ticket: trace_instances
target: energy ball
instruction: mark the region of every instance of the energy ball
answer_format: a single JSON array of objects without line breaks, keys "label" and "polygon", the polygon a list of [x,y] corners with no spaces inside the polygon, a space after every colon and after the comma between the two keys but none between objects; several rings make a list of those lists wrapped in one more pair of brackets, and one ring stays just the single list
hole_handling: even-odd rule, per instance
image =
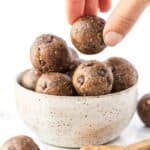
[{"label": "energy ball", "polygon": [[26,88],[31,90],[35,90],[36,83],[39,78],[41,74],[41,73],[33,69],[29,69],[27,70],[23,73],[20,81],[21,85],[22,85]]},{"label": "energy ball", "polygon": [[112,57],[108,59],[105,63],[109,66],[113,73],[113,76],[114,80],[112,92],[118,92],[122,90],[124,90],[132,86],[137,82],[138,78],[138,74],[134,66],[128,61],[122,58],[118,57]]},{"label": "energy ball", "polygon": [[31,62],[34,67],[42,72],[65,72],[68,68],[68,67],[70,60],[68,49],[67,45],[65,41],[59,37],[51,34],[43,34],[36,38],[30,50],[30,56]]},{"label": "energy ball", "polygon": [[36,85],[36,91],[41,93],[53,95],[67,96],[71,96],[74,95],[75,92],[73,87],[72,82],[70,77],[66,75],[61,73],[51,72],[49,73],[42,74],[42,75],[39,79]]},{"label": "energy ball", "polygon": [[101,52],[106,46],[103,39],[103,31],[105,23],[105,21],[103,19],[96,16],[82,16],[84,17],[80,17],[73,25],[71,31],[71,38],[72,42],[77,49],[82,53],[87,54],[95,54]]},{"label": "energy ball", "polygon": [[150,127],[150,93],[145,95],[140,99],[140,100],[137,107],[138,114],[141,119],[146,126]]},{"label": "energy ball", "polygon": [[73,84],[78,94],[82,96],[97,96],[110,93],[112,89],[113,81],[113,77],[112,73],[108,67],[105,64],[95,60],[90,60],[92,61],[86,61],[79,65],[75,71],[73,75]]},{"label": "energy ball", "polygon": [[40,150],[40,149],[36,143],[29,137],[28,136],[20,135],[21,136],[16,136],[11,138],[4,143],[0,149],[1,150]]}]

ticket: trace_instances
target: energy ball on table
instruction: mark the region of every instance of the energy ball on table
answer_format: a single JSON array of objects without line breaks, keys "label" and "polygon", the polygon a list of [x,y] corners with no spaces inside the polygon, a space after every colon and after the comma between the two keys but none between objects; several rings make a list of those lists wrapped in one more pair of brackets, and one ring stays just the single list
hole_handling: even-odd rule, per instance
[{"label": "energy ball on table", "polygon": [[145,95],[140,99],[140,100],[138,104],[137,109],[139,116],[143,122],[146,126],[150,127],[150,93]]},{"label": "energy ball on table", "polygon": [[72,84],[71,79],[70,77],[66,75],[61,73],[51,72],[49,73],[42,74],[42,75],[39,79],[36,85],[36,91],[42,93],[53,95],[67,96],[71,96],[75,94],[75,92]]},{"label": "energy ball on table", "polygon": [[70,60],[68,49],[66,42],[64,40],[57,36],[49,34],[44,34],[36,38],[30,50],[30,54],[31,62],[34,67],[42,72],[65,72],[68,68],[68,67]]},{"label": "energy ball on table", "polygon": [[1,150],[40,150],[40,149],[36,143],[29,137],[28,136],[20,135],[21,136],[16,136],[11,138],[4,143],[0,149]]},{"label": "energy ball on table", "polygon": [[79,65],[75,71],[73,75],[73,84],[78,94],[84,96],[97,96],[110,93],[112,89],[113,80],[113,76],[112,73],[108,67],[104,64],[100,62],[95,60],[90,60],[92,61],[86,61]]},{"label": "energy ball on table", "polygon": [[35,90],[36,83],[39,78],[41,74],[41,73],[33,69],[29,69],[25,71],[22,75],[20,82],[24,87],[31,90]]},{"label": "energy ball on table", "polygon": [[137,82],[138,78],[138,74],[134,66],[128,61],[122,58],[118,57],[112,57],[108,59],[105,63],[109,66],[113,73],[113,76],[114,80],[113,87],[112,91],[114,92],[118,92],[119,91],[124,90],[132,86]]},{"label": "energy ball on table", "polygon": [[84,17],[80,17],[73,25],[71,31],[71,38],[72,42],[77,49],[82,53],[87,54],[95,54],[101,52],[106,46],[103,39],[103,31],[105,23],[105,21],[103,19],[96,16],[82,16]]}]

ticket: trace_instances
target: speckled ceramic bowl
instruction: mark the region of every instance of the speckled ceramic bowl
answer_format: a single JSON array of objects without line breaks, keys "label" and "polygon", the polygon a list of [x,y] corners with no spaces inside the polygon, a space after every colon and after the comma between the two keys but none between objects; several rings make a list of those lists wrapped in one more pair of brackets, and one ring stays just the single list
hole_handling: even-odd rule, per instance
[{"label": "speckled ceramic bowl", "polygon": [[26,89],[19,84],[21,74],[17,79],[15,86],[16,88],[16,93],[17,107],[20,114],[25,123],[34,131],[43,142],[54,145],[64,147],[69,147],[76,148],[85,145],[90,145],[92,144],[97,145],[109,142],[118,137],[126,126],[127,126],[133,115],[134,114],[137,102],[137,84],[126,90],[117,93],[100,96],[88,96],[84,97],[78,96],[57,96],[42,94]]}]

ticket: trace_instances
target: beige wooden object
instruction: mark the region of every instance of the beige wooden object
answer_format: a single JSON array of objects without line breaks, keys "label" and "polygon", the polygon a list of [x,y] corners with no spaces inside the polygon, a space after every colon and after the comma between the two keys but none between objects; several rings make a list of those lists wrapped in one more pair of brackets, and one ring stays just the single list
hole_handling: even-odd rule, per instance
[{"label": "beige wooden object", "polygon": [[125,147],[115,146],[108,146],[110,145],[106,146],[86,146],[81,148],[80,150],[150,150],[150,139],[145,140],[141,141],[140,142],[129,145]]}]

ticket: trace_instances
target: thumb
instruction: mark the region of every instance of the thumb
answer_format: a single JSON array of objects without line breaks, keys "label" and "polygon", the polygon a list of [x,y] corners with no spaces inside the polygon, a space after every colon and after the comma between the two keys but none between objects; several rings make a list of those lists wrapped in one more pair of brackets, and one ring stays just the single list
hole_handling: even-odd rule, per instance
[{"label": "thumb", "polygon": [[119,4],[118,5],[109,18],[105,26],[103,33],[105,43],[110,46],[114,46],[120,42],[125,36],[129,31],[131,28],[135,23],[139,17],[140,16],[147,5],[149,0],[120,0]]}]

